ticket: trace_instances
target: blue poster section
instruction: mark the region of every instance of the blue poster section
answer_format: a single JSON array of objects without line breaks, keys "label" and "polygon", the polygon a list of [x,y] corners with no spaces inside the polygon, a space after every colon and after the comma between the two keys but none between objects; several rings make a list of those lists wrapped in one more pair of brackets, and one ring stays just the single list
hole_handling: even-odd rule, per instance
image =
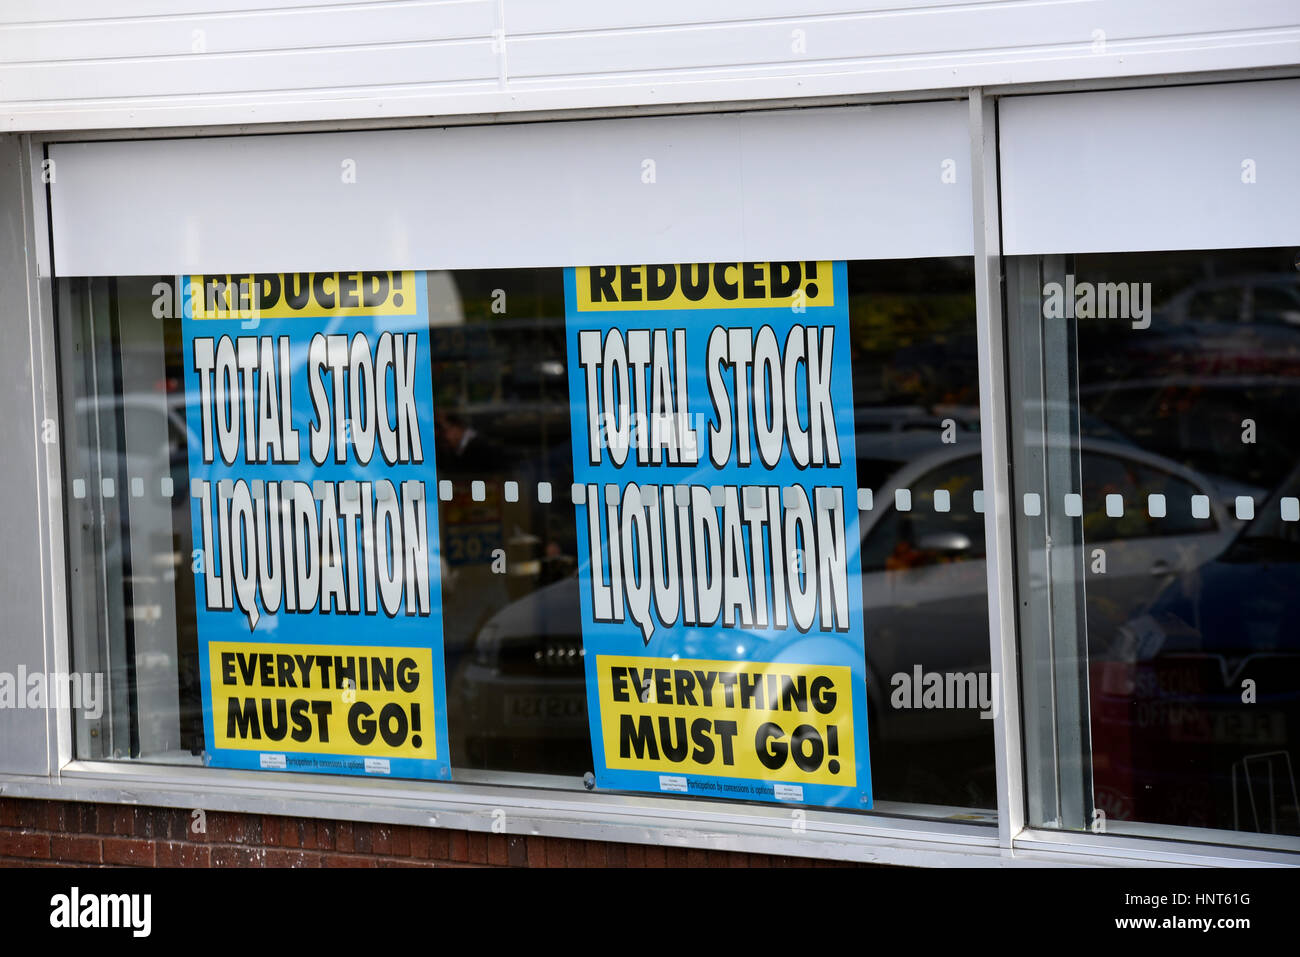
[{"label": "blue poster section", "polygon": [[207,756],[211,766],[428,779],[450,778],[441,609],[438,505],[425,274],[421,272],[181,276],[195,599]]},{"label": "blue poster section", "polygon": [[566,317],[583,643],[596,785],[602,788],[866,809],[872,804],[859,554],[857,480],[845,262],[574,267],[565,271]]}]

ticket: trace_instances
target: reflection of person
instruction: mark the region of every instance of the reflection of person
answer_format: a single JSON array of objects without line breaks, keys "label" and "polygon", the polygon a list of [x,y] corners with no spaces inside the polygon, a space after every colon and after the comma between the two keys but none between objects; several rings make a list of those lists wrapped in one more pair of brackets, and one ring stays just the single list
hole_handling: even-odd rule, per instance
[{"label": "reflection of person", "polygon": [[479,434],[459,412],[436,410],[434,416],[439,470],[471,477],[487,478],[506,469],[509,464],[509,456],[502,448]]}]

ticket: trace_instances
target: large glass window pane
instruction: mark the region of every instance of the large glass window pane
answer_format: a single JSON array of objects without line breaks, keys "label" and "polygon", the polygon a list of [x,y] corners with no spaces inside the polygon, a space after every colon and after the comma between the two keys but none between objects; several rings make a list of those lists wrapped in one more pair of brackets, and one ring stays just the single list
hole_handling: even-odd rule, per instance
[{"label": "large glass window pane", "polygon": [[[576,360],[567,347],[564,269],[423,272],[429,378],[430,435],[436,461],[437,558],[451,779],[580,788],[593,763],[580,599],[570,395]],[[849,350],[858,495],[863,625],[851,638],[864,658],[875,811],[993,821],[993,681],[989,668],[972,263],[959,258],[847,263]],[[78,717],[77,757],[199,763],[214,749],[205,729],[196,589],[203,585],[206,559],[194,535],[193,482],[209,478],[190,452],[205,441],[195,413],[194,363],[175,305],[176,276],[59,280],[58,326],[64,424],[74,666],[109,674],[109,705],[100,718]],[[304,460],[295,476],[308,484],[324,476]]]},{"label": "large glass window pane", "polygon": [[1297,798],[1297,741],[1300,734],[1300,514],[1296,438],[1300,431],[1300,324],[1292,314],[1300,286],[1295,249],[1271,249],[1025,256],[1007,260],[1008,330],[1016,441],[1014,470],[1031,824],[1194,838],[1193,829],[1214,829],[1227,841],[1300,847],[1300,802]]}]

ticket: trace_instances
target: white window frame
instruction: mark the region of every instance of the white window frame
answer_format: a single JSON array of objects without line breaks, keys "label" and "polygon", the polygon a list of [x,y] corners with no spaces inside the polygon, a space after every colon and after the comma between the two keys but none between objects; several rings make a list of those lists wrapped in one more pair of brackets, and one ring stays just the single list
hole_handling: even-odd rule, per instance
[{"label": "white window frame", "polygon": [[[0,761],[0,792],[10,796],[191,808],[490,831],[503,820],[505,833],[925,866],[1051,864],[1300,865],[1300,854],[1240,845],[1246,835],[1176,829],[1170,840],[1123,834],[1119,826],[1104,834],[1053,831],[1026,826],[1011,516],[1006,362],[1003,344],[996,124],[996,99],[1012,94],[1247,80],[1300,75],[1300,67],[1085,83],[1053,83],[965,90],[969,111],[981,413],[991,661],[1004,678],[994,729],[999,814],[996,828],[961,820],[957,809],[948,817],[909,818],[907,807],[885,807],[870,814],[791,808],[584,791],[566,778],[459,771],[457,782],[385,781],[75,759],[71,715],[66,709],[46,711],[44,742],[24,744],[14,737],[14,711],[0,711],[0,743],[17,742],[19,770]],[[28,322],[19,332],[30,348],[0,359],[0,374],[29,362],[33,391],[34,460],[16,456],[0,464],[0,478],[30,481],[14,472],[34,464],[41,548],[31,579],[40,590],[41,634],[17,637],[39,651],[50,670],[70,671],[61,450],[39,440],[43,421],[59,421],[47,192],[41,176],[46,143],[121,138],[231,135],[231,128],[182,129],[20,135],[17,158],[26,189],[20,198],[0,197],[0,211],[20,216],[28,249],[0,257],[0,272],[24,271]],[[530,116],[529,121],[950,99],[954,92],[919,91],[911,94],[790,101],[727,103],[677,109],[585,110]],[[391,122],[277,124],[257,131],[300,132],[391,127]],[[492,122],[492,117],[439,117],[436,125]]]}]

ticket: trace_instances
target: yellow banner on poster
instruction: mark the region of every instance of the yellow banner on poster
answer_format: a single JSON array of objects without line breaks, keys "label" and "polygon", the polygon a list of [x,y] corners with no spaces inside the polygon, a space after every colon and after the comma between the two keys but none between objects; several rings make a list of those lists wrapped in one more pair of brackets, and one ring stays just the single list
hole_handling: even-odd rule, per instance
[{"label": "yellow banner on poster", "polygon": [[229,274],[191,275],[188,296],[193,320],[322,317],[415,316],[418,306],[414,271],[360,271],[356,272]]},{"label": "yellow banner on poster", "polygon": [[788,262],[737,262],[698,264],[662,264],[577,267],[574,272],[577,312],[773,308],[801,310],[808,308],[834,306],[835,292],[830,261],[792,261]]},{"label": "yellow banner on poster", "polygon": [[609,768],[854,787],[856,779],[851,668],[844,666],[787,663],[718,661],[598,655],[596,667],[606,764]]},{"label": "yellow banner on poster", "polygon": [[382,758],[436,758],[432,654],[430,648],[283,644],[213,641],[208,644],[215,747],[241,750],[311,752]]}]

